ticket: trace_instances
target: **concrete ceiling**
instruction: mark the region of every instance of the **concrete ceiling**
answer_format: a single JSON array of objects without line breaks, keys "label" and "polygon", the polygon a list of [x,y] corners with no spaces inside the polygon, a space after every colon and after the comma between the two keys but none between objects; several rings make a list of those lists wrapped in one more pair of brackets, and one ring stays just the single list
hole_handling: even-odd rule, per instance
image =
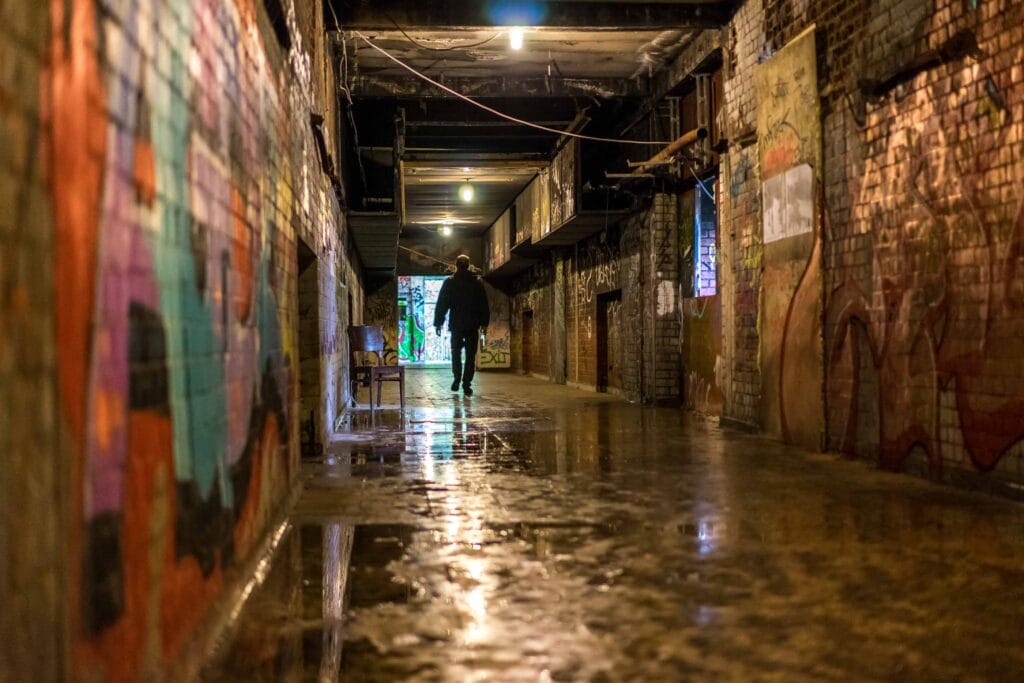
[{"label": "concrete ceiling", "polygon": [[[656,2],[552,0],[547,2],[450,0],[440,3],[399,0],[333,0],[340,21],[339,47],[345,52],[338,79],[346,98],[351,95],[353,119],[361,144],[360,163],[385,170],[395,144],[395,117],[404,122],[401,171],[403,230],[431,230],[448,221],[459,230],[479,234],[491,225],[553,154],[560,136],[511,123],[459,100],[414,75],[368,44],[364,37],[400,61],[455,90],[506,113],[562,131],[575,122],[587,134],[614,137],[621,132],[621,122],[639,109],[653,76],[688,44],[700,28],[721,24],[731,10],[731,3],[684,0]],[[522,50],[510,49],[508,17],[501,19],[502,10],[542,7],[527,25]],[[469,177],[476,188],[476,200],[467,204],[458,199],[458,188]],[[366,196],[386,195],[367,186]]]},{"label": "concrete ceiling", "polygon": [[[403,162],[402,170],[405,210],[405,226],[432,229],[445,223],[451,224],[455,230],[472,235],[479,235],[502,213],[544,165],[537,163],[508,161],[498,162],[478,162],[466,166],[453,166],[447,163]],[[458,190],[468,180],[475,191],[472,202],[463,202],[458,195]]]},{"label": "concrete ceiling", "polygon": [[[622,85],[600,84],[600,79],[628,79],[648,74],[649,54],[654,51],[665,52],[653,42],[659,39],[667,45],[678,45],[690,35],[689,31],[629,30],[614,31],[531,29],[525,31],[523,48],[510,50],[508,29],[497,29],[436,31],[406,30],[406,36],[397,31],[368,31],[364,35],[384,50],[438,80],[469,78],[530,79],[549,77],[596,80],[593,95],[598,96],[616,96]],[[368,79],[407,79],[411,74],[360,39],[355,39],[354,46],[360,77]],[[461,48],[462,44],[476,47]]]}]

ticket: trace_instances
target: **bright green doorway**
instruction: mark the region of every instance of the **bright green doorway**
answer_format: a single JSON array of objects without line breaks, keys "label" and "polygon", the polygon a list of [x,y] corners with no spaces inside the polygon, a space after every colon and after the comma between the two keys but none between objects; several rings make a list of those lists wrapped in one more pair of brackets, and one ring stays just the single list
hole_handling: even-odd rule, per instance
[{"label": "bright green doorway", "polygon": [[398,281],[398,349],[399,363],[405,365],[432,366],[446,366],[450,364],[450,334],[446,328],[442,329],[442,335],[437,335],[433,328],[433,320],[437,299],[445,277],[441,276],[399,276]]}]

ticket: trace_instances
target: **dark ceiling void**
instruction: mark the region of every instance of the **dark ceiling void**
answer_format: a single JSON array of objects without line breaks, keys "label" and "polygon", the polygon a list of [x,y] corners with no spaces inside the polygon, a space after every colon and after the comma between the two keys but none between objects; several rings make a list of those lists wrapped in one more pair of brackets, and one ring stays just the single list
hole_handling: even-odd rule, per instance
[{"label": "dark ceiling void", "polygon": [[566,27],[605,30],[636,28],[704,28],[720,26],[729,19],[733,3],[689,0],[643,2],[634,0],[579,1],[503,0],[448,0],[444,2],[411,2],[407,0],[330,0],[344,27],[362,29],[390,29],[396,22],[403,26],[427,28],[507,26]]},{"label": "dark ceiling void", "polygon": [[[610,78],[573,78],[561,76],[516,77],[498,75],[483,78],[469,77],[448,77],[443,80],[446,85],[470,97],[483,98],[506,97],[539,98],[592,97],[642,97],[647,92],[644,82],[637,80],[628,80],[622,77]],[[449,97],[429,84],[413,76],[380,74],[374,75],[362,74],[352,79],[351,90],[353,95],[363,97],[403,97],[444,98]]]}]

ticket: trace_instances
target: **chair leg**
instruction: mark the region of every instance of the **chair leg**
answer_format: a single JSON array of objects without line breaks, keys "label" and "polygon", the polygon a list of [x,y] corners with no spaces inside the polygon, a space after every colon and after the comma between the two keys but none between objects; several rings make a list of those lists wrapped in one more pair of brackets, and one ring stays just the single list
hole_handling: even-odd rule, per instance
[{"label": "chair leg", "polygon": [[369,402],[369,406],[371,414],[371,418],[373,418],[375,408],[374,404],[373,389],[373,382],[371,377],[371,382],[368,382]]}]

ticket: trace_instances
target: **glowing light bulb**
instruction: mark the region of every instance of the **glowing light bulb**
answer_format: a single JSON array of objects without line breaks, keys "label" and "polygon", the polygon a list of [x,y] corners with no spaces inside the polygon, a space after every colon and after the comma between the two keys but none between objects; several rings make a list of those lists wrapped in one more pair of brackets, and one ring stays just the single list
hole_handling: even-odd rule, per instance
[{"label": "glowing light bulb", "polygon": [[521,28],[511,28],[509,32],[509,39],[511,50],[519,50],[523,48],[525,31]]},{"label": "glowing light bulb", "polygon": [[469,203],[469,202],[473,201],[475,193],[473,186],[468,181],[459,187],[459,196],[463,202]]},{"label": "glowing light bulb", "polygon": [[441,226],[440,232],[442,236],[447,237],[451,236],[453,231],[452,230],[452,226],[448,224],[445,224]]}]

